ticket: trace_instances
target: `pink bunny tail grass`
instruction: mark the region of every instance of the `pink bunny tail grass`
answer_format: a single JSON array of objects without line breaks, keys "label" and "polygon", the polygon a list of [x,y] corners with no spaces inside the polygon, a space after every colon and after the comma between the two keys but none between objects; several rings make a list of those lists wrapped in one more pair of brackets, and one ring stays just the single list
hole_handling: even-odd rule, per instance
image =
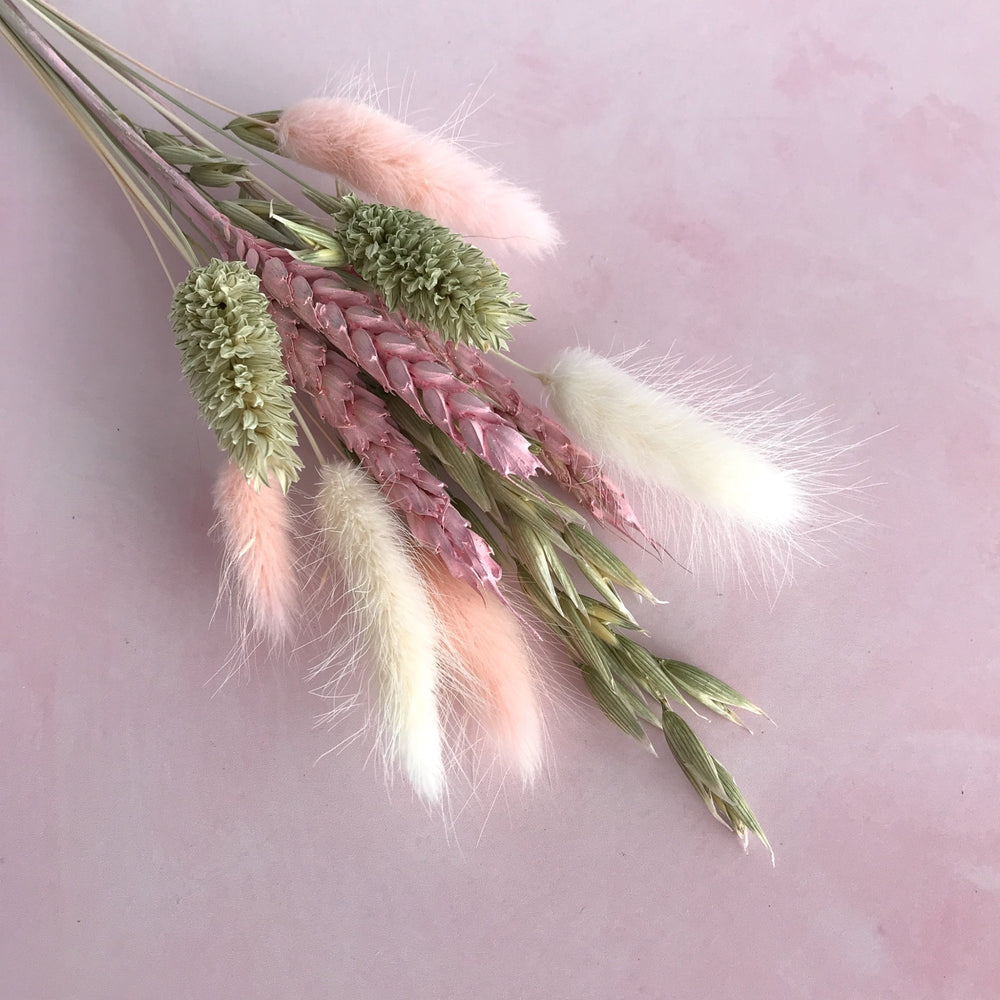
[{"label": "pink bunny tail grass", "polygon": [[531,258],[549,253],[562,241],[553,221],[541,207],[536,196],[502,179],[493,169],[478,162],[448,140],[423,133],[371,107],[341,98],[316,98],[300,102],[283,112],[276,129],[280,152],[301,163],[334,175],[380,202],[419,212],[474,240],[490,240],[505,248]]},{"label": "pink bunny tail grass", "polygon": [[482,721],[506,761],[518,769],[525,781],[530,782],[536,777],[542,764],[543,728],[529,653],[518,620],[508,607],[495,595],[478,591],[452,575],[441,560],[431,555],[420,559],[420,567],[443,628],[449,657],[468,675],[474,712],[478,707],[484,717]]},{"label": "pink bunny tail grass", "polygon": [[291,516],[287,499],[273,479],[268,487],[255,489],[236,465],[228,462],[218,476],[213,492],[213,499],[224,548],[222,585],[236,590],[241,630],[245,646],[253,637],[276,645],[290,637],[295,622],[299,595],[295,572],[295,553],[292,539]]}]

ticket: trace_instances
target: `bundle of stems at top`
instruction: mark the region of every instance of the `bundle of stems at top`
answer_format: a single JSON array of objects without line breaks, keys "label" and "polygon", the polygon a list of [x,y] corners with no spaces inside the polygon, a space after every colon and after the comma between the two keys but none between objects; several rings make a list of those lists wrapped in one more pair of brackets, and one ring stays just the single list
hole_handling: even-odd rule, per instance
[{"label": "bundle of stems at top", "polygon": [[[287,493],[295,497],[303,440],[316,454],[319,488],[311,506],[310,557],[329,603],[345,593],[351,601],[359,652],[378,678],[377,745],[429,802],[446,795],[448,765],[468,750],[470,717],[508,765],[530,780],[541,766],[544,728],[530,643],[542,622],[579,670],[588,691],[609,720],[650,749],[649,728],[656,728],[708,809],[743,840],[764,833],[729,773],[704,747],[678,710],[697,705],[737,722],[738,710],[763,714],[738,692],[699,668],[649,651],[623,595],[654,596],[592,528],[596,526],[660,552],[663,545],[644,529],[608,470],[648,481],[696,530],[711,529],[719,545],[743,531],[774,553],[810,515],[811,481],[780,461],[795,448],[764,418],[727,426],[720,404],[702,412],[688,399],[587,350],[566,350],[540,378],[562,422],[523,397],[501,369],[513,328],[532,319],[491,257],[455,232],[479,237],[494,254],[546,255],[560,238],[538,201],[440,138],[425,136],[367,106],[340,99],[305,101],[283,112],[238,115],[218,125],[183,102],[181,91],[39,0],[0,0],[0,30],[106,163],[145,226],[150,220],[191,270],[174,292],[171,316],[184,370],[203,415],[228,457],[214,490],[224,550],[224,582],[232,589],[244,645],[290,640],[300,625],[303,555]],[[48,39],[79,49],[158,116],[157,128],[132,123]],[[285,164],[289,158],[336,176],[329,194],[296,180]],[[261,164],[296,184],[301,203],[282,195],[258,174]],[[333,689],[344,663],[337,643],[316,672]]]}]

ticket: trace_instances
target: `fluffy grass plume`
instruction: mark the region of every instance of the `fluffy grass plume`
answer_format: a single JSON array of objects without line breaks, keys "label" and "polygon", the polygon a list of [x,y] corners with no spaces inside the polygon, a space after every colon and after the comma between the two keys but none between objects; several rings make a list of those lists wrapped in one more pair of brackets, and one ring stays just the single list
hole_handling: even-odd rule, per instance
[{"label": "fluffy grass plume", "polygon": [[425,554],[419,562],[441,622],[444,641],[449,656],[467,676],[473,708],[481,711],[483,722],[506,762],[516,767],[526,781],[534,780],[542,763],[543,729],[529,652],[516,616],[496,595],[476,589],[453,576],[439,558]]},{"label": "fluffy grass plume", "polygon": [[274,481],[266,488],[256,489],[248,481],[243,471],[231,462],[227,462],[218,477],[212,494],[224,550],[222,573],[223,587],[234,590],[243,642],[249,647],[255,637],[276,645],[290,636],[295,621],[298,599],[291,515],[286,497]]},{"label": "fluffy grass plume", "polygon": [[425,134],[365,104],[342,98],[313,98],[284,110],[276,126],[280,152],[303,164],[333,174],[378,201],[421,213],[474,240],[488,239],[513,252],[536,258],[550,252],[561,242],[559,234],[550,216],[542,209],[536,196],[502,179],[493,168],[480,163],[449,140]]},{"label": "fluffy grass plume", "polygon": [[619,363],[580,347],[563,351],[545,377],[553,406],[586,447],[619,473],[652,488],[673,522],[668,529],[670,545],[689,544],[687,559],[695,565],[706,560],[719,576],[734,566],[748,583],[760,573],[781,585],[790,571],[790,556],[822,517],[824,479],[843,450],[824,442],[817,421],[793,416],[780,406],[760,407],[759,391],[741,389],[718,371],[691,372],[669,367],[643,379]]},{"label": "fluffy grass plume", "polygon": [[292,389],[286,377],[278,331],[268,311],[268,300],[260,290],[260,280],[242,261],[212,260],[205,266],[192,269],[187,278],[175,289],[171,316],[185,376],[207,424],[214,430],[219,444],[255,486],[266,484],[273,476],[284,492],[296,480],[302,465],[296,453],[297,434],[292,415]]},{"label": "fluffy grass plume", "polygon": [[369,654],[380,678],[382,710],[381,741],[389,762],[399,762],[416,792],[428,802],[439,801],[444,789],[443,741],[438,704],[439,671],[436,650],[438,639],[435,616],[422,579],[410,556],[407,533],[371,479],[359,468],[346,462],[324,464],[316,506],[322,548],[338,564]]}]

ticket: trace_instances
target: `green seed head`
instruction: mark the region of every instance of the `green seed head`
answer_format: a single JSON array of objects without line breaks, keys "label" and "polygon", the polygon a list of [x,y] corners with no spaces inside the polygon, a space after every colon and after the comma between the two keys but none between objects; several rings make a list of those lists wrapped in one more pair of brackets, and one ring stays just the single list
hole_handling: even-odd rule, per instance
[{"label": "green seed head", "polygon": [[335,233],[352,267],[382,295],[390,309],[401,309],[413,320],[437,331],[446,339],[465,342],[484,350],[502,350],[510,338],[509,326],[532,319],[525,306],[516,302],[505,275],[478,249],[462,241],[458,236],[420,213],[379,204],[366,203],[348,194],[329,207],[338,227]]},{"label": "green seed head", "polygon": [[291,391],[282,360],[279,334],[267,310],[268,302],[259,289],[259,279],[240,261],[211,260],[206,266],[193,269],[174,292],[171,317],[182,359],[182,368],[205,421],[214,431],[221,446],[256,487],[267,484],[272,474],[284,492],[296,480],[302,465],[295,451],[297,436],[292,414]]}]

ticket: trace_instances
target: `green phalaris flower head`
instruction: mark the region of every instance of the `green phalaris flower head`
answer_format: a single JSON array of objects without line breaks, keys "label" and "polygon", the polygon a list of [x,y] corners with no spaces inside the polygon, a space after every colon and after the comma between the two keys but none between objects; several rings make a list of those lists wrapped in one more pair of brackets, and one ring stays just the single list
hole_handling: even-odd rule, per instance
[{"label": "green phalaris flower head", "polygon": [[420,213],[380,204],[363,202],[350,194],[331,202],[331,214],[338,224],[335,234],[348,260],[361,277],[377,289],[391,310],[402,309],[412,320],[437,331],[446,339],[465,342],[484,350],[501,350],[510,338],[509,326],[533,319],[527,309],[510,290],[507,277],[477,248],[462,241],[458,236]]},{"label": "green phalaris flower head", "polygon": [[295,451],[297,435],[292,415],[292,389],[286,377],[278,331],[268,312],[268,301],[260,291],[259,280],[242,261],[211,260],[206,266],[193,269],[174,292],[171,317],[182,359],[182,368],[205,421],[214,431],[220,445],[255,486],[267,485],[272,475],[285,492],[303,467]]}]

